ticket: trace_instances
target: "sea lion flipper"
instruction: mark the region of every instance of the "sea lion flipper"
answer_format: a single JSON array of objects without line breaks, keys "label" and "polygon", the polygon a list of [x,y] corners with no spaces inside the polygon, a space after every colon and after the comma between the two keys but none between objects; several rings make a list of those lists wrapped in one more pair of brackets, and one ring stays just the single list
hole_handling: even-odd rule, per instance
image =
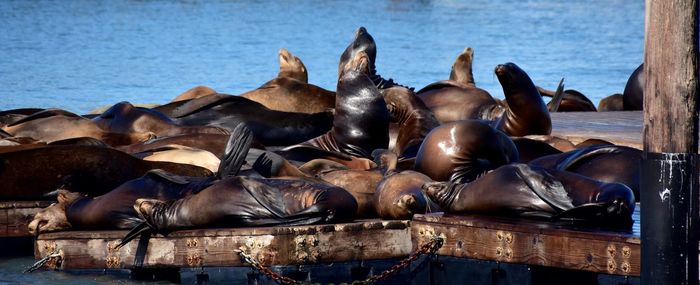
[{"label": "sea lion flipper", "polygon": [[40,111],[27,116],[6,126],[8,127],[15,126],[27,122],[38,119],[56,116],[77,117],[81,117],[74,113],[70,112],[60,109],[45,109],[47,110]]},{"label": "sea lion flipper", "polygon": [[114,251],[119,249],[130,242],[130,241],[139,236],[143,233],[152,230],[151,226],[146,222],[144,221],[139,224],[133,228],[121,239],[119,244],[118,244],[114,247]]},{"label": "sea lion flipper", "polygon": [[245,159],[252,144],[253,136],[252,132],[244,123],[240,123],[235,128],[231,134],[225,148],[224,156],[219,165],[217,176],[221,179],[232,176],[235,176],[239,171],[245,161]]},{"label": "sea lion flipper", "polygon": [[177,184],[184,185],[189,183],[189,181],[184,177],[173,174],[162,169],[153,169],[149,171],[143,176],[149,176],[150,178],[154,178],[157,180],[164,180]]},{"label": "sea lion flipper", "polygon": [[277,176],[277,175],[284,164],[284,158],[274,153],[265,151],[267,152],[262,153],[254,163],[252,167],[254,170],[264,177],[268,178]]},{"label": "sea lion flipper", "polygon": [[579,149],[572,153],[572,155],[566,156],[566,158],[558,162],[555,169],[560,170],[566,171],[578,165],[584,161],[588,160],[600,155],[612,153],[620,152],[621,147],[616,145],[596,145],[591,147],[583,148]]},{"label": "sea lion flipper", "polygon": [[550,112],[557,112],[561,104],[564,97],[564,85],[563,83],[564,79],[563,77],[560,81],[556,91],[547,105],[549,113]]},{"label": "sea lion flipper", "polygon": [[72,138],[54,141],[47,144],[50,145],[74,145],[85,146],[102,147],[109,148],[110,146],[101,140],[95,138],[89,137],[78,137],[76,138]]},{"label": "sea lion flipper", "polygon": [[542,169],[542,171],[536,171],[532,167],[525,164],[514,164],[515,169],[517,174],[528,187],[541,199],[557,211],[564,211],[574,208],[573,203],[567,192],[560,181],[557,180]]},{"label": "sea lion flipper", "polygon": [[10,138],[14,136],[1,129],[0,130],[0,139]]},{"label": "sea lion flipper", "polygon": [[210,107],[216,105],[221,104],[230,100],[236,100],[235,98],[246,99],[241,97],[217,93],[208,95],[191,100],[179,106],[174,108],[170,114],[171,118],[180,118],[191,114]]}]

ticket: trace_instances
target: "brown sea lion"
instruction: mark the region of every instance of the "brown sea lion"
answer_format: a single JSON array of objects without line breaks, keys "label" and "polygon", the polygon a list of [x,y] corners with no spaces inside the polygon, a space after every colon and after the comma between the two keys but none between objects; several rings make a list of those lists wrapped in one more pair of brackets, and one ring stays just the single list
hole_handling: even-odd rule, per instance
[{"label": "brown sea lion", "polygon": [[333,121],[333,111],[328,111],[311,114],[270,110],[261,104],[243,97],[224,94],[213,94],[188,101],[173,109],[170,115],[176,123],[188,126],[215,126],[230,130],[240,123],[245,123],[252,131],[257,142],[266,146],[287,146],[306,141],[323,134],[331,129]]},{"label": "brown sea lion", "polygon": [[21,108],[19,109],[14,109],[2,111],[0,113],[0,128],[2,128],[32,114],[45,110],[40,108]]},{"label": "brown sea lion", "polygon": [[434,181],[427,176],[421,173],[414,171],[403,171],[399,172],[395,169],[399,158],[393,153],[389,152],[385,152],[380,155],[382,162],[384,174],[382,179],[376,187],[374,195],[374,207],[379,218],[384,219],[411,219],[414,214],[421,214],[433,212],[440,212],[441,208],[425,196],[422,191],[422,185]]},{"label": "brown sea lion", "polygon": [[570,151],[575,149],[576,147],[572,142],[567,139],[561,137],[549,135],[529,135],[522,138],[540,141],[548,144],[561,152],[565,152]]},{"label": "brown sea lion", "polygon": [[627,185],[633,192],[635,197],[639,200],[640,194],[640,183],[642,151],[637,149],[623,146],[599,144],[580,148],[576,150],[560,154],[556,154],[542,157],[536,160],[530,161],[530,165],[538,166],[550,169],[554,169],[567,171],[579,174],[593,179],[605,182],[615,182]]},{"label": "brown sea lion", "polygon": [[301,60],[289,52],[285,49],[280,49],[279,54],[280,70],[277,77],[267,82],[257,89],[239,95],[259,103],[270,109],[275,110],[288,112],[311,113],[316,113],[325,111],[334,107],[335,103],[335,93],[324,89],[315,85],[308,84],[307,71]]},{"label": "brown sea lion", "polygon": [[39,200],[46,199],[43,195],[60,187],[73,191],[91,195],[101,195],[127,181],[144,175],[148,170],[159,168],[179,175],[196,176],[209,176],[213,174],[208,170],[197,166],[165,162],[156,162],[144,161],[114,149],[102,147],[75,145],[62,145],[52,146],[32,145],[0,148],[0,179],[4,185],[0,191],[0,200],[4,201],[19,200]]},{"label": "brown sea lion", "polygon": [[429,108],[417,97],[413,91],[403,87],[397,86],[381,90],[383,96],[392,119],[389,132],[390,136],[389,149],[403,157],[414,157],[424,138],[433,128],[438,127],[440,123]]},{"label": "brown sea lion", "polygon": [[427,107],[431,109],[440,123],[446,123],[460,120],[473,119],[492,120],[498,117],[504,111],[503,106],[486,91],[475,86],[472,72],[473,52],[472,48],[465,48],[463,52],[459,54],[452,67],[450,74],[449,80],[439,81],[428,85],[417,92],[418,95]]},{"label": "brown sea lion", "polygon": [[209,151],[178,145],[167,145],[158,148],[154,148],[147,151],[133,154],[133,155],[146,161],[163,161],[200,166],[213,172],[217,171],[220,163],[220,159]]},{"label": "brown sea lion", "polygon": [[528,75],[514,63],[506,63],[497,65],[495,72],[503,89],[507,105],[505,112],[494,123],[495,128],[502,131],[511,136],[542,135],[550,135],[552,126],[551,119],[547,107],[543,101],[537,89]]},{"label": "brown sea lion", "polygon": [[625,87],[623,94],[623,104],[624,110],[628,111],[637,110],[643,110],[644,92],[645,79],[644,68],[643,62],[638,68],[633,71],[628,80]]},{"label": "brown sea lion", "polygon": [[155,134],[151,132],[135,132],[121,133],[111,132],[103,129],[90,120],[80,116],[74,115],[65,115],[39,116],[30,115],[3,128],[4,131],[11,134],[16,137],[29,137],[40,141],[49,142],[68,139],[72,138],[87,137],[98,139],[112,146],[133,144],[154,138]]},{"label": "brown sea lion", "polygon": [[164,137],[185,134],[198,133],[221,134],[228,134],[228,131],[218,127],[202,126],[183,126],[178,124],[163,114],[155,110],[140,107],[136,107],[127,102],[121,102],[116,104],[92,120],[95,123],[101,128],[108,131],[116,133],[152,132],[159,137]]},{"label": "brown sea lion", "polygon": [[424,174],[436,181],[451,181],[459,183],[472,181],[484,173],[500,166],[518,161],[518,151],[512,140],[505,134],[484,123],[477,121],[460,121],[441,125],[430,132],[421,145],[416,157],[415,170]]},{"label": "brown sea lion", "polygon": [[[557,112],[596,112],[597,110],[595,106],[585,95],[578,91],[573,89],[568,89],[563,91],[564,92],[563,97],[557,110]],[[541,87],[537,86],[538,92],[543,96],[552,97],[555,95],[555,91],[548,90]],[[548,109],[552,110],[551,109],[548,102]]]},{"label": "brown sea lion", "polygon": [[256,179],[237,176],[222,180],[202,190],[196,194],[180,199],[168,202],[152,199],[137,199],[134,207],[150,228],[158,232],[167,232],[180,229],[204,227],[234,227],[288,225],[301,225],[317,223],[334,223],[352,221],[357,208],[355,200],[349,193],[341,188],[325,184],[313,183],[302,180],[284,179]]},{"label": "brown sea lion", "polygon": [[633,192],[625,184],[600,182],[574,173],[529,166],[524,164],[513,164],[503,166],[470,183],[435,182],[427,183],[423,187],[427,195],[444,209],[446,213],[473,213],[497,215],[509,215],[547,218],[551,219],[568,218],[592,222],[593,224],[628,228],[633,224],[632,215],[635,206]]},{"label": "brown sea lion", "polygon": [[377,73],[375,63],[377,51],[376,50],[376,44],[373,38],[364,27],[360,27],[355,33],[355,37],[351,43],[345,49],[340,58],[338,69],[338,76],[340,78],[346,65],[356,57],[359,52],[364,52],[368,55],[369,63],[368,67],[369,69],[368,75],[370,79],[378,89],[383,89],[398,86],[405,87],[413,91],[415,88],[401,85],[394,82],[392,78],[386,79]]},{"label": "brown sea lion", "polygon": [[606,97],[604,98],[599,102],[598,109],[599,112],[608,111],[624,111],[623,94],[618,93]]},{"label": "brown sea lion", "polygon": [[[365,52],[359,51],[354,59],[348,62],[338,81],[335,114],[333,120],[333,126],[330,131],[323,135],[306,142],[302,145],[315,147],[325,150],[334,151],[362,158],[371,158],[371,152],[376,149],[386,149],[389,141],[388,133],[390,116],[385,102],[380,92],[372,83],[367,76],[369,69],[369,58]],[[290,151],[298,146],[293,146],[283,150]]]},{"label": "brown sea lion", "polygon": [[512,140],[518,150],[519,158],[518,162],[523,163],[527,163],[533,160],[547,155],[563,153],[561,151],[547,143],[543,141],[528,138],[524,137],[513,137]]},{"label": "brown sea lion", "polygon": [[158,138],[134,144],[114,147],[117,149],[130,154],[145,152],[170,145],[181,145],[210,152],[219,158],[222,158],[224,154],[224,148],[230,136],[225,134],[184,134],[180,135]]},{"label": "brown sea lion", "polygon": [[208,95],[217,93],[215,90],[209,87],[205,86],[196,86],[182,93],[174,98],[171,102],[176,102],[186,100],[193,99]]}]

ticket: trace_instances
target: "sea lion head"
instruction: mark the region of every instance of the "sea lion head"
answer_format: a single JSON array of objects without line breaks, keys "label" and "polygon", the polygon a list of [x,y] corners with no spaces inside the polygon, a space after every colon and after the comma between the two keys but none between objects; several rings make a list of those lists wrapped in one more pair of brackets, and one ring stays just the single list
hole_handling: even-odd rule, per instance
[{"label": "sea lion head", "polygon": [[279,61],[280,69],[278,77],[287,77],[292,78],[298,80],[302,82],[308,83],[308,75],[307,70],[305,66],[301,60],[297,57],[284,48],[279,49]]},{"label": "sea lion head", "polygon": [[525,71],[523,71],[520,67],[513,63],[509,62],[508,63],[502,64],[497,65],[495,69],[495,73],[506,94],[519,92],[521,87],[531,87],[535,89],[534,91],[539,95],[539,93],[536,89],[535,85]]},{"label": "sea lion head", "polygon": [[370,75],[375,73],[376,46],[375,42],[373,38],[367,31],[364,27],[361,27],[356,31],[354,40],[350,43],[341,56],[339,64],[339,78],[341,77],[342,71],[347,63],[347,62],[356,57],[356,54],[360,52],[364,52],[368,55],[369,63]]},{"label": "sea lion head", "polygon": [[627,185],[620,183],[605,183],[601,187],[599,192],[594,202],[603,203],[606,207],[606,213],[615,216],[619,215],[626,216],[628,219],[635,207],[635,197],[633,192]]},{"label": "sea lion head", "polygon": [[67,218],[66,209],[82,196],[80,193],[67,191],[68,190],[58,190],[58,202],[53,204],[38,212],[28,226],[29,232],[33,235],[37,235],[41,233],[63,230],[71,228],[71,225]]},{"label": "sea lion head", "polygon": [[474,85],[472,70],[473,54],[473,48],[467,47],[459,54],[452,67],[449,79],[460,83]]},{"label": "sea lion head", "polygon": [[370,61],[369,57],[367,53],[363,51],[358,51],[352,59],[347,62],[342,68],[339,73],[339,79],[338,83],[344,82],[350,79],[355,78],[362,75],[368,76],[370,71]]}]

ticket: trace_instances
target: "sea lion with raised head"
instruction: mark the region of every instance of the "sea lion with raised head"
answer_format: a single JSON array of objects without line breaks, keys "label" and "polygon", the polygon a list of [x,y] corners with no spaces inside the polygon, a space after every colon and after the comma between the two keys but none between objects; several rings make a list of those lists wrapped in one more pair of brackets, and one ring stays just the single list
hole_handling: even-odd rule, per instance
[{"label": "sea lion with raised head", "polygon": [[424,174],[436,181],[449,181],[460,183],[472,181],[486,172],[500,166],[518,161],[518,151],[512,140],[505,134],[484,123],[477,121],[459,121],[442,125],[432,130],[427,136],[419,148],[415,163],[415,170]]},{"label": "sea lion with raised head", "polygon": [[499,81],[502,86],[507,106],[504,113],[494,122],[493,126],[511,136],[542,135],[550,135],[552,127],[551,120],[547,107],[537,89],[530,78],[525,71],[513,63],[500,64],[495,68],[495,72]]},{"label": "sea lion with raised head", "polygon": [[623,94],[617,93],[612,95],[611,95],[604,98],[599,102],[598,109],[599,112],[608,111],[624,111]]},{"label": "sea lion with raised head", "polygon": [[504,106],[496,100],[486,91],[480,88],[476,87],[472,73],[473,49],[469,48],[465,48],[458,56],[453,65],[450,74],[449,80],[445,80],[432,83],[419,90],[417,94],[428,108],[432,110],[438,120],[442,123],[446,123],[461,120],[471,119],[492,120],[498,117],[503,111]]},{"label": "sea lion with raised head", "polygon": [[628,228],[633,224],[632,215],[635,206],[633,192],[625,184],[600,182],[574,173],[519,164],[511,164],[499,168],[470,183],[435,182],[427,183],[423,186],[425,193],[448,213],[471,213],[546,218],[550,219],[567,218],[591,222],[598,225]]},{"label": "sea lion with raised head", "polygon": [[308,84],[307,71],[301,60],[283,48],[279,50],[279,54],[280,70],[277,77],[267,82],[257,89],[239,95],[259,103],[270,109],[275,110],[288,112],[311,113],[323,112],[334,107],[335,103],[335,93],[312,84]]}]

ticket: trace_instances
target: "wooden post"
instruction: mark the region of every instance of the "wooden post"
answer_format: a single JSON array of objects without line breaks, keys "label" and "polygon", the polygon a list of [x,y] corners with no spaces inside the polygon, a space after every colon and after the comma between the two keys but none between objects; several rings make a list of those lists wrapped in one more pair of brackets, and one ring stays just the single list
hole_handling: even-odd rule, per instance
[{"label": "wooden post", "polygon": [[642,164],[641,205],[641,218],[642,284],[698,284],[698,202],[698,170],[697,166],[698,134],[698,0],[646,0],[645,48],[644,59],[646,82],[644,90],[644,158]]}]

